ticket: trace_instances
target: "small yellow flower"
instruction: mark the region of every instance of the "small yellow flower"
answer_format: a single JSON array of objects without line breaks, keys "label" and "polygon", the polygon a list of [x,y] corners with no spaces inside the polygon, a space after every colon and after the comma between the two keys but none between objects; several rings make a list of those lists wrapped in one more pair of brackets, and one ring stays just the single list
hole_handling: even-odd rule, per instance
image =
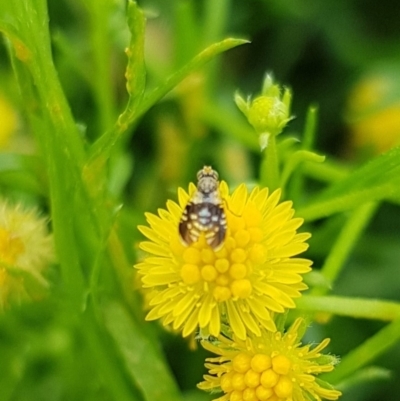
[{"label": "small yellow flower", "polygon": [[286,333],[277,332],[273,333],[265,331],[261,337],[249,337],[244,341],[236,339],[234,341],[222,336],[214,344],[203,340],[202,345],[208,350],[220,356],[207,359],[206,366],[210,374],[204,376],[205,381],[197,385],[200,389],[212,391],[220,390],[225,394],[214,401],[280,401],[337,400],[342,393],[334,389],[327,383],[315,378],[317,374],[333,370],[337,360],[334,356],[324,355],[320,353],[329,343],[329,339],[325,339],[322,343],[311,349],[310,345],[301,346],[298,330],[303,323],[302,319],[297,319]]},{"label": "small yellow flower", "polygon": [[180,239],[178,229],[183,210],[196,189],[193,183],[189,185],[189,193],[180,188],[178,192],[179,204],[172,201],[167,201],[167,210],[160,209],[157,215],[145,214],[150,227],[140,225],[139,230],[149,239],[140,243],[140,248],[150,255],[136,266],[142,278],[142,286],[148,290],[150,310],[145,320],[162,319],[163,325],[172,325],[173,330],[182,330],[183,336],[187,336],[199,328],[206,334],[217,336],[221,333],[221,325],[227,323],[238,338],[245,339],[248,332],[260,336],[262,328],[272,331],[276,330],[273,318],[275,313],[283,313],[286,309],[296,307],[293,299],[300,296],[307,287],[302,281],[302,275],[310,270],[311,261],[295,257],[309,246],[304,242],[311,236],[307,233],[295,233],[304,221],[300,218],[293,218],[292,202],[288,201],[279,204],[280,190],[269,194],[268,189],[256,187],[249,193],[245,185],[240,185],[230,196],[228,185],[222,181],[219,187],[227,219],[227,231],[222,247],[214,249],[208,245],[202,233],[198,241],[185,246]]},{"label": "small yellow flower", "polygon": [[46,281],[42,275],[43,271],[54,259],[54,254],[52,238],[47,229],[46,219],[39,217],[35,209],[24,209],[20,205],[14,206],[9,205],[6,201],[0,199],[0,309],[3,309],[12,300],[18,300],[25,297],[29,297],[32,289],[31,286],[46,286]]}]

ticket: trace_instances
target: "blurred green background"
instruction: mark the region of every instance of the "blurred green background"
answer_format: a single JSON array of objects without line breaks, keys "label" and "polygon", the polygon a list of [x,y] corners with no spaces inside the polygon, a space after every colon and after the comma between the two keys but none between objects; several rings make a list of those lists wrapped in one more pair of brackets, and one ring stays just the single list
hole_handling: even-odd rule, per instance
[{"label": "blurred green background", "polygon": [[[133,265],[136,254],[135,244],[141,238],[135,226],[144,222],[144,211],[155,212],[169,198],[175,199],[177,185],[186,186],[204,164],[212,164],[232,186],[240,182],[254,182],[258,177],[260,158],[255,137],[233,102],[233,93],[239,89],[242,94],[258,94],[266,71],[272,73],[277,81],[292,88],[294,94],[292,112],[296,116],[283,135],[301,138],[308,106],[313,103],[320,109],[315,149],[325,155],[343,172],[400,142],[400,5],[397,1],[343,0],[252,0],[138,1],[147,18],[145,49],[148,86],[154,87],[209,44],[227,37],[247,38],[252,42],[227,52],[187,79],[144,115],[137,126],[132,127],[112,154],[109,189],[117,201],[124,204],[119,223],[124,243]],[[76,317],[60,308],[62,285],[56,268],[48,276],[55,289],[49,299],[33,304],[16,306],[0,315],[0,401],[114,400],[115,391],[109,391],[108,373],[98,368],[102,358],[89,346],[97,340],[85,336]],[[48,0],[54,60],[73,114],[88,144],[112,126],[127,100],[124,75],[129,34],[125,14],[126,2],[117,0]],[[333,290],[333,294],[400,301],[400,216],[398,204],[384,203],[357,245]],[[0,46],[0,111],[3,154],[17,152],[33,153],[35,146],[23,110],[24,96],[19,93],[4,43]],[[186,400],[207,400],[212,398],[194,389],[204,371],[205,351],[189,351],[187,342],[153,324],[143,322],[152,338],[161,346]],[[381,328],[381,323],[334,317],[327,325],[312,325],[307,340],[316,342],[327,336],[332,338],[330,351],[343,356]],[[361,383],[344,392],[343,401],[398,401],[400,389],[400,345],[373,363],[392,371],[390,376]],[[305,227],[314,234],[307,255],[320,268],[345,219],[342,214],[325,221],[318,221]],[[1,194],[13,199],[48,206],[41,191],[27,181],[17,185],[14,177],[3,174],[0,183]],[[111,364],[121,366],[120,354],[104,332],[103,344],[108,344]],[[323,187],[325,183],[309,180],[307,189],[311,194]],[[142,399],[128,376],[124,378],[132,392],[132,399]]]}]

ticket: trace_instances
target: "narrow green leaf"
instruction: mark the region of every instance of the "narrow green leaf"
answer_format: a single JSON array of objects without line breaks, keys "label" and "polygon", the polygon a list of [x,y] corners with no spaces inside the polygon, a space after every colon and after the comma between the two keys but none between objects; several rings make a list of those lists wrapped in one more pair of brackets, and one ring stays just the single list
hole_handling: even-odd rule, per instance
[{"label": "narrow green leaf", "polygon": [[73,225],[74,207],[72,194],[76,195],[85,189],[82,183],[79,167],[84,157],[83,142],[73,119],[52,61],[51,49],[46,1],[42,0],[23,0],[13,3],[9,10],[11,16],[9,20],[16,24],[15,28],[20,36],[21,40],[12,41],[11,61],[22,93],[24,97],[31,127],[37,138],[40,151],[44,160],[50,184],[49,188],[53,227],[56,247],[66,288],[71,300],[77,308],[81,308],[84,280],[81,269],[76,244],[76,236]]},{"label": "narrow green leaf", "polygon": [[323,379],[335,384],[346,378],[378,357],[388,350],[400,340],[400,319],[399,319],[386,326],[373,336],[368,339],[358,347],[349,352],[341,361],[334,371],[323,376]]},{"label": "narrow green leaf", "polygon": [[[315,140],[318,117],[318,107],[314,105],[308,107],[305,125],[301,142],[301,149],[305,151],[312,151]],[[302,199],[302,195],[304,192],[305,181],[304,166],[307,165],[311,165],[312,170],[318,170],[314,163],[303,163],[293,172],[291,180],[289,185],[287,188],[288,197],[296,201]],[[285,172],[283,172],[283,176],[285,176]]]},{"label": "narrow green leaf", "polygon": [[118,357],[110,345],[109,338],[105,336],[105,331],[103,325],[99,325],[93,312],[92,308],[88,308],[80,323],[81,333],[84,337],[87,344],[87,348],[90,353],[94,363],[107,387],[108,392],[112,395],[111,399],[121,401],[137,401],[142,400],[138,391],[127,378],[125,369],[122,367]]},{"label": "narrow green leaf", "polygon": [[126,71],[127,89],[130,98],[129,103],[136,105],[139,103],[145,89],[146,73],[144,61],[144,49],[145,27],[145,19],[143,11],[140,9],[135,1],[130,0],[128,4],[127,13],[127,21],[129,29],[131,33],[131,38],[129,46],[126,51],[128,58],[128,62]]},{"label": "narrow green leaf", "polygon": [[[88,16],[90,20],[90,40],[92,64],[92,68],[90,68],[90,82],[97,107],[97,111],[96,115],[98,122],[97,130],[99,135],[112,126],[116,115],[115,108],[115,91],[113,87],[113,80],[110,79],[112,66],[112,39],[110,33],[110,16],[113,15],[113,0],[83,0],[88,10]],[[86,72],[89,69],[85,68]]]},{"label": "narrow green leaf", "polygon": [[176,384],[172,378],[171,374],[166,367],[166,362],[137,324],[119,304],[114,303],[109,305],[104,309],[106,325],[123,357],[128,371],[132,378],[143,393],[146,400],[151,401],[157,400],[180,401],[179,391]]},{"label": "narrow green leaf", "polygon": [[81,308],[83,301],[84,278],[82,272],[79,259],[76,234],[74,231],[73,221],[75,200],[71,194],[76,194],[79,183],[72,183],[70,175],[70,170],[54,137],[47,135],[50,140],[48,146],[53,156],[48,158],[48,165],[49,177],[52,184],[50,187],[50,196],[52,212],[52,218],[56,247],[60,262],[64,281],[71,300],[76,308]]},{"label": "narrow green leaf", "polygon": [[146,96],[138,111],[138,117],[143,114],[183,80],[185,78],[193,72],[214,58],[215,56],[228,50],[243,44],[249,43],[249,40],[229,38],[213,44],[212,44],[196,56],[188,63],[175,73],[174,73],[165,80],[164,84],[156,88]]},{"label": "narrow green leaf", "polygon": [[400,195],[400,145],[379,156],[350,174],[347,178],[335,183],[330,187],[312,203],[304,207],[297,210],[297,214],[306,220],[310,221],[325,217],[335,213],[351,209],[360,205],[366,202],[392,198],[398,199]]},{"label": "narrow green leaf", "polygon": [[[330,283],[334,283],[334,282],[342,270],[349,255],[353,249],[358,239],[371,219],[377,209],[378,204],[371,202],[362,205],[353,212],[344,225],[338,237],[334,243],[324,263],[320,272]],[[315,295],[322,295],[328,292],[328,288],[314,288],[312,292]]]},{"label": "narrow green leaf", "polygon": [[90,165],[96,158],[107,158],[114,145],[125,131],[143,115],[147,111],[190,74],[211,60],[217,55],[234,47],[247,43],[247,40],[239,39],[229,38],[214,44],[208,47],[196,56],[182,68],[165,79],[164,83],[156,88],[144,97],[139,106],[133,108],[133,102],[129,101],[125,111],[120,115],[116,124],[112,130],[108,131],[93,144],[91,151]]},{"label": "narrow green leaf", "polygon": [[373,381],[383,380],[387,381],[393,377],[392,372],[388,369],[382,367],[374,366],[369,366],[371,367],[364,368],[356,372],[351,376],[338,383],[338,387],[341,391],[345,391],[350,388],[365,383],[370,383]]}]

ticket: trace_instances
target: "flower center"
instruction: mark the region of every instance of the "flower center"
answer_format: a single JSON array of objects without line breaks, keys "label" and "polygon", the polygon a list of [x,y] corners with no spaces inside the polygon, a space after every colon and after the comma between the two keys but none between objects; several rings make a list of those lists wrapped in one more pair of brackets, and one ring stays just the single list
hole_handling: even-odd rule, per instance
[{"label": "flower center", "polygon": [[6,264],[10,264],[10,265],[14,264],[17,260],[19,255],[24,252],[24,247],[23,243],[20,238],[13,236],[9,231],[2,227],[0,227],[0,261]]},{"label": "flower center", "polygon": [[252,275],[255,265],[264,263],[266,259],[266,247],[262,244],[263,234],[260,225],[262,218],[261,214],[253,202],[248,202],[241,216],[237,216],[227,209],[228,229],[223,247],[216,251],[206,243],[204,235],[200,236],[199,240],[185,249],[183,253],[183,262],[180,272],[183,282],[188,285],[194,285],[203,281],[206,290],[211,292],[216,302],[224,302],[231,298],[242,299],[249,297],[253,290]]},{"label": "flower center", "polygon": [[292,365],[290,360],[285,355],[278,355],[271,357],[265,354],[256,354],[252,356],[246,353],[239,353],[232,361],[232,371],[221,376],[221,388],[226,393],[230,393],[229,398],[230,401],[240,401],[244,400],[251,401],[274,401],[285,400],[291,397],[293,392],[293,383],[290,376]]}]

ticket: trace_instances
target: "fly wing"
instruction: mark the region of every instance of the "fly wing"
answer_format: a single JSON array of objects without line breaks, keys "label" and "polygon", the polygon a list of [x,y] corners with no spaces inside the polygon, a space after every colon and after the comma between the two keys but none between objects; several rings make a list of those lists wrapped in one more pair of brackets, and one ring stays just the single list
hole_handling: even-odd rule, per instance
[{"label": "fly wing", "polygon": [[179,227],[179,234],[181,239],[185,245],[190,245],[193,241],[194,243],[193,236],[193,219],[189,216],[193,215],[193,209],[192,211],[194,204],[192,203],[188,203],[183,212],[180,220]]},{"label": "fly wing", "polygon": [[187,246],[194,242],[196,243],[203,231],[207,242],[211,247],[215,249],[222,245],[226,232],[226,218],[224,210],[221,204],[217,204],[209,202],[196,203],[190,202],[186,207],[182,215],[179,227],[179,233],[182,240]]}]

